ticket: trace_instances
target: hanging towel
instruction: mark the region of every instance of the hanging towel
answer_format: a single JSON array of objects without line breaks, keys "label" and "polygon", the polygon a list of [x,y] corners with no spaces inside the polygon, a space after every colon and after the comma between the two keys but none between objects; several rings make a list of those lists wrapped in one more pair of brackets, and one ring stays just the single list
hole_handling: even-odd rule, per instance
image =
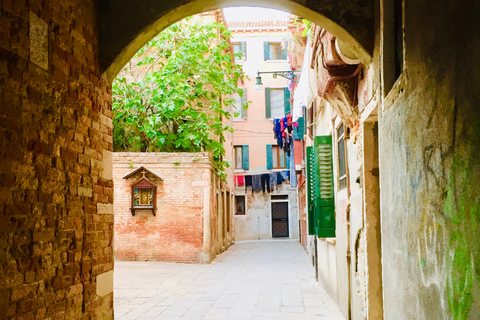
[{"label": "hanging towel", "polygon": [[247,187],[251,186],[253,190],[252,177],[251,175],[246,175],[245,178],[245,192],[247,191]]},{"label": "hanging towel", "polygon": [[[297,186],[297,178],[295,169],[295,165],[294,146],[292,142],[290,149],[290,186],[296,188]],[[292,141],[293,143],[293,138]]]},{"label": "hanging towel", "polygon": [[269,181],[270,187],[272,191],[275,190],[276,190],[276,186],[277,178],[276,173],[271,173],[269,176]]},{"label": "hanging towel", "polygon": [[286,155],[287,153],[287,156],[290,152],[290,147],[292,139],[292,136],[288,135],[290,134],[285,134],[285,135],[283,139],[283,149]]},{"label": "hanging towel", "polygon": [[292,124],[292,116],[293,115],[289,114],[286,116],[287,120],[287,126],[291,126]]},{"label": "hanging towel", "polygon": [[282,184],[283,180],[283,178],[281,172],[275,172],[276,178],[276,182],[277,186]]},{"label": "hanging towel", "polygon": [[261,176],[262,190],[264,193],[266,189],[268,191],[266,192],[271,192],[270,181],[270,175],[268,174],[262,174]]},{"label": "hanging towel", "polygon": [[283,181],[287,181],[289,176],[289,170],[284,170],[280,172],[281,176],[283,180]]},{"label": "hanging towel", "polygon": [[[305,62],[302,67],[302,71],[296,88],[294,92],[294,96],[292,112],[293,116],[293,121],[297,122],[299,118],[303,116],[303,107],[310,107],[317,94],[316,93],[317,89],[312,85],[316,79],[316,75],[311,68],[311,64]],[[310,36],[307,36],[307,43],[305,48],[304,57],[304,61],[311,61],[313,57],[312,53],[311,42],[312,41]]]},{"label": "hanging towel", "polygon": [[245,180],[243,175],[238,175],[237,178],[237,182],[238,184],[236,185],[241,186],[242,186],[246,183],[245,182],[244,180]]},{"label": "hanging towel", "polygon": [[282,142],[282,132],[280,123],[280,119],[274,119],[274,133],[275,137],[277,140],[277,145],[281,147],[281,149],[283,145]]},{"label": "hanging towel", "polygon": [[293,129],[292,117],[291,114],[288,114],[286,118],[287,118],[287,131],[290,135],[292,133]]},{"label": "hanging towel", "polygon": [[261,191],[262,189],[262,180],[261,175],[255,175],[253,176],[252,177],[252,184],[253,186],[252,191]]}]

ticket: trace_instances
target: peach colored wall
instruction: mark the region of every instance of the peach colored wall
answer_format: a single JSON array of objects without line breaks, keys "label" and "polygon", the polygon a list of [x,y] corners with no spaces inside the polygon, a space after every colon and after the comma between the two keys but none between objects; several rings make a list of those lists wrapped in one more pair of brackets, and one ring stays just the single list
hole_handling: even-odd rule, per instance
[{"label": "peach colored wall", "polygon": [[[264,51],[263,42],[271,40],[274,41],[279,41],[290,36],[285,28],[285,31],[252,32],[246,33],[234,32],[232,42],[241,41],[247,41],[247,60],[244,62],[239,62],[244,68],[244,70],[249,79],[238,85],[247,89],[247,99],[252,102],[247,110],[248,116],[247,120],[234,120],[234,131],[233,145],[249,145],[249,156],[250,174],[255,173],[255,170],[264,171],[266,167],[266,144],[276,144],[272,129],[272,121],[265,118],[265,91],[254,91],[254,87],[257,74],[257,71],[276,71],[287,70],[287,60],[269,61],[264,61]],[[262,81],[265,87],[287,87],[287,79],[280,77],[274,80],[271,74],[262,74]]]}]

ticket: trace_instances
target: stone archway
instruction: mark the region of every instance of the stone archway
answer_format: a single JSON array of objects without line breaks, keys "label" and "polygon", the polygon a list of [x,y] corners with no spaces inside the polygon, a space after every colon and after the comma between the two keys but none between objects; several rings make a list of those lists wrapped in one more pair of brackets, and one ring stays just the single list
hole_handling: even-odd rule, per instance
[{"label": "stone archway", "polygon": [[108,78],[112,80],[118,72],[143,45],[164,29],[173,23],[193,14],[229,6],[262,6],[286,11],[308,19],[323,27],[340,39],[351,46],[352,50],[364,64],[371,61],[373,55],[374,39],[374,1],[369,0],[360,2],[344,0],[340,1],[315,1],[285,0],[272,2],[267,0],[258,1],[244,0],[223,0],[219,1],[203,0],[171,1],[166,3],[158,1],[142,1],[112,0],[107,3],[102,2],[99,6],[99,60],[101,71],[106,73]]}]

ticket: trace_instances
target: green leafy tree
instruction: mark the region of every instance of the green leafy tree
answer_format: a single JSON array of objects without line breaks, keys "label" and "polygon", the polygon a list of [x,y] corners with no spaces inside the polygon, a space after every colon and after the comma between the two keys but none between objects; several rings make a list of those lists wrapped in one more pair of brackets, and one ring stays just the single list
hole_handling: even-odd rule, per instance
[{"label": "green leafy tree", "polygon": [[226,110],[235,103],[234,97],[243,93],[237,86],[238,81],[244,78],[242,67],[233,62],[228,41],[230,33],[223,24],[212,22],[205,22],[187,19],[171,26],[145,45],[123,69],[113,83],[113,120],[114,124],[113,145],[115,151],[124,151],[145,152],[152,151],[175,152],[187,152],[210,151],[213,155],[214,162],[220,175],[225,176],[224,169],[230,165],[223,158],[225,151],[223,144],[225,140],[225,131],[233,132],[233,128],[222,121],[232,115]]}]

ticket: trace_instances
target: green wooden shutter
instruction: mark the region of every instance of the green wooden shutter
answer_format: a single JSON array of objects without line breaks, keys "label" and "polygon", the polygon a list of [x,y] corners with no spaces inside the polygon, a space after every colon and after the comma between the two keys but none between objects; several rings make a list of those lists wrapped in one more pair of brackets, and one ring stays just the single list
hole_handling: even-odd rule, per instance
[{"label": "green wooden shutter", "polygon": [[326,238],[329,237],[335,237],[335,217],[334,194],[333,175],[332,152],[332,136],[317,136],[314,138],[315,152],[315,160],[316,164],[315,168],[317,172],[318,180],[318,187],[316,190],[316,208],[315,212],[316,228],[316,233],[318,237]]},{"label": "green wooden shutter", "polygon": [[242,168],[246,170],[250,169],[249,168],[249,146],[247,145],[243,145],[242,148]]},{"label": "green wooden shutter", "polygon": [[308,229],[308,235],[315,235],[315,206],[316,202],[315,197],[316,181],[316,177],[314,173],[315,163],[315,159],[314,154],[313,147],[310,146],[306,148],[307,175],[307,207]]},{"label": "green wooden shutter", "polygon": [[288,52],[288,48],[289,42],[287,39],[285,42],[285,49],[283,51],[283,59],[286,60],[287,60]]},{"label": "green wooden shutter", "polygon": [[284,108],[285,116],[290,113],[290,108],[291,110],[290,104],[290,100],[289,102],[290,96],[290,90],[286,87],[282,89],[284,89]]},{"label": "green wooden shutter", "polygon": [[271,169],[273,168],[272,151],[272,145],[266,145],[266,161],[267,169]]},{"label": "green wooden shutter", "polygon": [[298,127],[294,127],[293,134],[293,138],[296,140],[302,140],[304,137],[305,129],[304,131],[305,125],[305,121],[304,117],[300,117],[297,121],[298,125]]},{"label": "green wooden shutter", "polygon": [[[286,169],[290,169],[290,158],[289,154],[285,154],[286,162]],[[292,146],[293,148],[293,143]]]},{"label": "green wooden shutter", "polygon": [[269,43],[268,41],[264,41],[264,60],[270,60],[270,54],[269,50],[270,48]]},{"label": "green wooden shutter", "polygon": [[243,55],[243,60],[246,60],[247,58],[247,43],[245,41],[241,41],[243,42],[240,42],[240,48]]},{"label": "green wooden shutter", "polygon": [[270,92],[270,88],[265,88],[265,102],[266,118],[271,118],[271,106],[270,99],[271,97]]},{"label": "green wooden shutter", "polygon": [[243,94],[241,98],[241,118],[243,119],[247,119],[247,110],[246,108],[248,100],[247,99],[247,90],[246,88],[242,88]]}]

